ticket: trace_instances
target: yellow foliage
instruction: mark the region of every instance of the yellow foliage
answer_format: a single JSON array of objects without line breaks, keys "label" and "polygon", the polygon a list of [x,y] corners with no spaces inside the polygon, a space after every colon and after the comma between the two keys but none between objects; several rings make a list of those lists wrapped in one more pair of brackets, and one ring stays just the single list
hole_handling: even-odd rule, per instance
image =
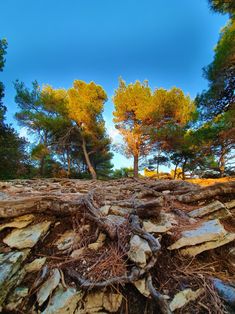
[{"label": "yellow foliage", "polygon": [[88,134],[94,134],[98,127],[103,127],[103,120],[101,119],[101,115],[103,111],[103,107],[104,103],[107,99],[107,95],[101,86],[95,84],[94,82],[86,83],[80,80],[75,80],[73,84],[73,88],[68,89],[68,101],[67,105],[68,113],[69,117],[75,122],[82,131]]},{"label": "yellow foliage", "polygon": [[144,171],[144,176],[147,177],[156,177],[158,175],[157,171],[153,170],[155,171],[148,170],[150,169],[145,168]]}]

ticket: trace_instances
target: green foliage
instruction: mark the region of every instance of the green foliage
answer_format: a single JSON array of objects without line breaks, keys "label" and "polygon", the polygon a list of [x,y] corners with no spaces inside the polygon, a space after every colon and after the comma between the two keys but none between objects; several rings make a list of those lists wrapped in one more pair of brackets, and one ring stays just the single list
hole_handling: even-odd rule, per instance
[{"label": "green foliage", "polygon": [[219,41],[215,49],[215,54],[213,62],[208,66],[204,70],[204,76],[208,79],[209,83],[209,89],[201,94],[197,96],[196,101],[203,117],[209,119],[210,119],[223,112],[234,108],[235,104],[235,96],[234,92],[235,88],[235,19],[231,19],[228,24],[223,30],[220,36]]},{"label": "green foliage", "polygon": [[209,4],[212,10],[214,10],[216,12],[223,13],[221,14],[230,13],[232,15],[234,14],[235,10],[235,5],[234,0],[209,0]]},{"label": "green foliage", "polygon": [[[5,119],[6,108],[3,104],[2,100],[4,96],[4,86],[2,82],[0,82],[0,162],[0,179],[12,179],[24,176],[29,170],[30,166],[28,162],[27,155],[25,149],[26,141],[18,136],[18,135],[12,127],[6,124]],[[2,71],[5,63],[5,57],[7,46],[7,41],[3,38],[0,42],[0,71]]]},{"label": "green foliage", "polygon": [[[6,39],[2,39],[1,41],[0,39],[0,72],[3,71],[4,66],[5,62],[4,55],[5,57],[7,47],[7,43]],[[4,96],[4,86],[2,82],[0,82],[0,124],[3,124],[4,116],[6,111],[6,107],[3,105],[2,100]]]},{"label": "green foliage", "polygon": [[129,177],[133,177],[134,173],[134,172],[133,168],[129,168],[123,167],[124,168],[116,169],[114,170],[112,174],[112,178],[115,179],[125,178]]},{"label": "green foliage", "polygon": [[0,179],[12,179],[24,176],[27,173],[28,163],[27,155],[25,151],[25,147],[26,143],[24,139],[19,138],[17,134],[14,129],[7,125],[3,124],[0,127],[0,161],[1,159],[0,166]]},{"label": "green foliage", "polygon": [[0,71],[4,71],[3,70],[5,64],[5,60],[4,55],[5,57],[7,47],[7,43],[6,39],[1,39],[0,42]]}]

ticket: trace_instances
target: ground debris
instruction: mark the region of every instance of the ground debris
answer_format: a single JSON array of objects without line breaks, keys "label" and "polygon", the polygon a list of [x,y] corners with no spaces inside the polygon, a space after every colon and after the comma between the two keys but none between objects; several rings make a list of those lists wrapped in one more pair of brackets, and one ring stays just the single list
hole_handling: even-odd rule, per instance
[{"label": "ground debris", "polygon": [[42,313],[46,314],[61,313],[75,314],[98,313],[147,313],[206,313],[219,314],[232,312],[234,305],[235,264],[234,259],[235,222],[234,199],[235,185],[233,181],[212,186],[203,187],[183,181],[140,179],[128,178],[114,181],[100,181],[57,179],[17,180],[0,183],[0,305],[2,313]]}]

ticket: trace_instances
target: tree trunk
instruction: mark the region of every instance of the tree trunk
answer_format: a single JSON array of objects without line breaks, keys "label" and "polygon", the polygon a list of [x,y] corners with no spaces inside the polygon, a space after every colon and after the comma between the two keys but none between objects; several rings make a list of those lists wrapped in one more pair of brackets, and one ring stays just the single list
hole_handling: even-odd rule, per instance
[{"label": "tree trunk", "polygon": [[185,159],[182,166],[182,179],[185,180],[185,168],[187,161],[187,159]]},{"label": "tree trunk", "polygon": [[68,168],[67,172],[67,176],[70,177],[71,171],[71,161],[69,153],[69,150],[67,150],[67,167],[68,165],[67,170]]},{"label": "tree trunk", "polygon": [[157,176],[159,179],[159,162],[157,162]]},{"label": "tree trunk", "polygon": [[138,178],[138,166],[139,156],[138,155],[134,155],[134,177],[137,178]]},{"label": "tree trunk", "polygon": [[40,161],[40,176],[43,177],[44,177],[45,171],[45,156],[43,156]]},{"label": "tree trunk", "polygon": [[175,166],[174,173],[174,179],[176,179],[177,172],[178,166],[178,162]]},{"label": "tree trunk", "polygon": [[90,159],[87,151],[85,138],[83,137],[85,136],[81,135],[82,139],[82,147],[86,162],[87,165],[90,173],[92,177],[92,179],[97,179],[97,175],[90,161]]},{"label": "tree trunk", "polygon": [[225,152],[224,145],[222,145],[221,149],[221,153],[219,161],[219,165],[220,177],[224,177],[225,165]]}]

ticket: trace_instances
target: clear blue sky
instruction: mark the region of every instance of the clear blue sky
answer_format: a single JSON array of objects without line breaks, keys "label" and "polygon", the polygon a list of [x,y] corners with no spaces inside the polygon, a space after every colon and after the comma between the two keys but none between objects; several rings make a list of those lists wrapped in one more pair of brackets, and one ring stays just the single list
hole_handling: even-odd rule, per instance
[{"label": "clear blue sky", "polygon": [[[116,139],[116,134],[112,122],[112,96],[118,84],[118,77],[122,76],[127,82],[148,79],[152,88],[159,87],[169,88],[175,86],[181,88],[193,98],[201,91],[207,87],[207,83],[202,76],[202,68],[211,62],[213,58],[213,48],[217,43],[220,29],[225,25],[227,17],[209,11],[207,0],[68,0],[0,0],[0,38],[6,38],[8,42],[7,61],[4,70],[0,75],[0,79],[5,85],[5,97],[4,102],[8,109],[7,120],[19,129],[13,117],[17,109],[14,99],[15,94],[12,82],[18,79],[29,85],[36,78],[40,84],[49,84],[56,88],[62,87],[67,88],[71,86],[74,79],[80,79],[88,82],[93,81],[103,86],[109,96],[109,100],[105,105],[104,115],[109,133]],[[116,168],[129,165],[133,162],[116,153],[113,161]],[[20,130],[22,135],[25,130]]]}]

